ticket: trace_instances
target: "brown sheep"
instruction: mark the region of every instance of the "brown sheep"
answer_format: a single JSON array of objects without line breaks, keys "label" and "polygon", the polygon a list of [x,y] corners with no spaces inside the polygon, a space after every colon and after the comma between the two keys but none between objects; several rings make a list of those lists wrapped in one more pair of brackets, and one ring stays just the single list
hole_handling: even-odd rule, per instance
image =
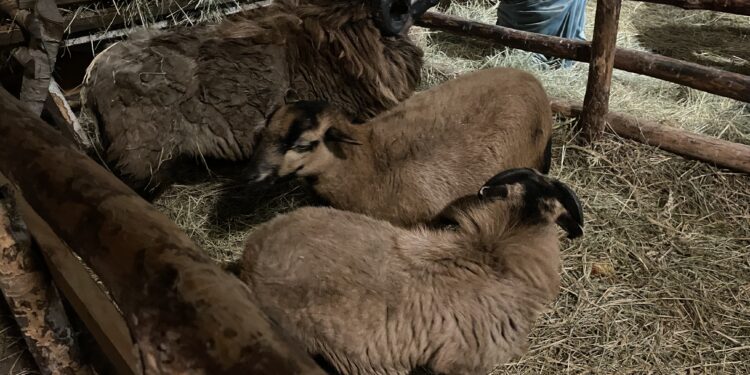
[{"label": "brown sheep", "polygon": [[558,223],[574,238],[582,234],[583,216],[578,198],[566,185],[528,169],[514,169],[495,176],[480,189],[478,196],[467,197],[451,211],[458,225],[456,230],[396,227],[385,221],[331,208],[309,207],[279,216],[260,227],[249,236],[240,265],[240,277],[251,287],[262,310],[274,321],[303,343],[310,354],[323,359],[342,374],[406,374],[415,369],[426,369],[439,374],[466,375],[487,374],[494,367],[526,351],[528,334],[541,310],[558,295],[560,279],[559,239],[553,224]]},{"label": "brown sheep", "polygon": [[331,106],[318,102],[302,102],[285,105],[271,117],[251,163],[250,179],[257,182],[292,175],[308,178],[315,192],[334,207],[366,214],[406,226],[431,220],[453,200],[468,194],[498,170],[525,167],[537,168],[545,173],[549,170],[552,126],[553,119],[547,95],[538,80],[530,74],[516,69],[493,68],[467,74],[415,95],[388,111],[363,124],[353,124]]},{"label": "brown sheep", "polygon": [[410,96],[419,82],[423,52],[408,39],[405,28],[400,36],[382,36],[374,19],[372,6],[364,0],[335,1],[331,0],[279,0],[271,5],[236,15],[217,25],[177,29],[164,32],[146,32],[115,44],[97,56],[89,67],[82,92],[85,116],[92,122],[90,126],[101,142],[100,155],[116,174],[148,199],[152,199],[171,183],[207,169],[206,161],[242,162],[251,156],[260,131],[265,126],[267,116],[287,101],[322,98],[335,104],[349,115],[363,120],[391,107]]}]

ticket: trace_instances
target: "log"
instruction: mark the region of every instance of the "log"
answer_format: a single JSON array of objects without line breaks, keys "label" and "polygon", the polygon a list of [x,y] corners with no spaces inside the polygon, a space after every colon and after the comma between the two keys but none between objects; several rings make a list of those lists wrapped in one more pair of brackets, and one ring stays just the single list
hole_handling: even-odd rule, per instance
[{"label": "log", "polygon": [[45,375],[54,374],[76,375],[91,374],[91,369],[81,363],[80,351],[74,337],[72,328],[63,306],[62,301],[31,241],[25,224],[19,215],[7,186],[0,186],[0,258],[0,287],[14,317],[19,326],[29,350],[36,362],[41,373]]},{"label": "log", "polygon": [[591,56],[586,90],[583,103],[584,110],[578,123],[584,140],[590,142],[596,139],[604,132],[604,117],[608,111],[610,89],[614,63],[619,17],[621,5],[621,0],[597,0],[595,19],[594,32],[591,48]]},{"label": "log", "polygon": [[[623,114],[615,112],[611,112],[606,115],[606,120],[611,130],[619,136],[662,149],[690,159],[699,160],[717,166],[744,173],[750,173],[750,146],[690,132],[674,128],[650,121],[642,120]],[[551,102],[552,111],[567,117],[576,117],[581,115],[582,106],[565,100],[556,99]]]},{"label": "log", "polygon": [[[27,225],[35,241],[41,249],[51,275],[55,283],[98,344],[100,349],[107,356],[107,361],[119,374],[126,375],[140,374],[140,357],[136,356],[137,351],[125,320],[104,289],[92,278],[91,273],[80,261],[63,241],[59,239],[48,225],[29,205],[17,189],[12,189],[18,209]],[[8,184],[4,177],[0,174],[0,184]]]},{"label": "log", "polygon": [[[614,67],[623,70],[664,80],[714,94],[750,103],[750,76],[725,71],[651,53],[621,48],[616,49]],[[492,41],[496,44],[561,58],[585,62],[590,61],[590,42],[573,40],[515,30],[495,25],[491,25],[427,11],[416,23],[417,25],[448,32],[458,35]]]},{"label": "log", "polygon": [[636,1],[675,6],[687,10],[708,10],[734,14],[743,15],[750,15],[750,2],[746,0],[631,0]]},{"label": "log", "polygon": [[18,187],[29,204],[64,242],[92,268],[121,310],[136,343],[145,373],[218,374],[324,374],[297,344],[282,335],[253,303],[250,289],[237,278],[225,272],[193,243],[178,227],[102,167],[72,147],[70,142],[30,113],[6,91],[0,89],[0,113],[4,113],[4,121],[0,122],[0,170]]}]

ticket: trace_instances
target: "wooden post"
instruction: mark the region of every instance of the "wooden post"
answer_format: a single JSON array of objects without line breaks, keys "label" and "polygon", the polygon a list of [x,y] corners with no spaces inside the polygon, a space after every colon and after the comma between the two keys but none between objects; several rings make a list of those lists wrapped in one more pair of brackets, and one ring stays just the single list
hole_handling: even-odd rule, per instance
[{"label": "wooden post", "polygon": [[584,110],[579,120],[578,126],[582,131],[583,139],[589,142],[594,140],[600,136],[604,129],[606,115],[608,111],[610,88],[614,64],[618,24],[621,4],[621,0],[597,0],[596,11],[588,78],[586,91],[583,104]]},{"label": "wooden post", "polygon": [[[615,68],[668,81],[718,95],[750,103],[750,76],[726,71],[651,53],[629,49],[617,48],[614,65]],[[591,46],[589,42],[562,38],[521,31],[494,25],[490,25],[457,17],[428,12],[415,22],[420,26],[444,31],[463,36],[488,40],[496,44],[561,58],[585,62],[589,62]]]},{"label": "wooden post", "polygon": [[0,284],[0,288],[24,336],[25,341],[42,374],[63,374],[68,375],[91,374],[91,370],[81,363],[80,352],[74,337],[73,331],[56,288],[52,283],[43,262],[35,250],[24,223],[19,216],[7,187],[0,185]]},{"label": "wooden post", "polygon": [[[690,132],[649,121],[642,120],[621,113],[611,112],[606,115],[606,121],[613,132],[621,137],[654,146],[687,158],[698,160],[739,172],[750,173],[750,146]],[[558,99],[551,102],[553,112],[570,117],[580,116],[583,111],[581,105]]]},{"label": "wooden post", "polygon": [[95,162],[75,149],[69,141],[23,107],[19,101],[0,88],[0,113],[4,114],[0,126],[0,171],[12,181],[29,204],[59,237],[89,265],[106,287],[122,312],[138,348],[144,373],[215,374],[324,374],[308,355],[269,321],[254,303],[251,289],[237,278],[225,272],[201,250],[171,221]]}]

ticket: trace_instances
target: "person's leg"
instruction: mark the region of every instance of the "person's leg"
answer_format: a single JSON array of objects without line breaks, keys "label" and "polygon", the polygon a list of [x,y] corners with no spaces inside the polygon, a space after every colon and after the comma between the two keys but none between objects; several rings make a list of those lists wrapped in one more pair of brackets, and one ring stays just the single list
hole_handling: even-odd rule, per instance
[{"label": "person's leg", "polygon": [[[572,39],[585,40],[585,12],[586,0],[501,0],[498,9],[497,25],[520,30]],[[561,65],[567,67],[573,65],[572,61],[549,57],[539,54],[534,54],[539,60],[553,67]]]}]

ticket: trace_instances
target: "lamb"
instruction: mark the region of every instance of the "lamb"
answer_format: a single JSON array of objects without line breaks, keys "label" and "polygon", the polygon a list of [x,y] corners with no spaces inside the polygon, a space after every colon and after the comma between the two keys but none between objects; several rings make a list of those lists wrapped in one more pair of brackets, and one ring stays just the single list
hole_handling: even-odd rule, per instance
[{"label": "lamb", "polygon": [[404,375],[415,369],[426,369],[438,374],[467,375],[487,374],[495,366],[523,353],[527,347],[527,336],[541,310],[559,294],[560,264],[559,240],[553,223],[560,224],[573,239],[583,234],[583,214],[577,196],[570,188],[531,169],[521,168],[503,172],[488,180],[476,196],[468,196],[448,210],[459,225],[457,229],[402,228],[367,216],[326,207],[306,207],[275,218],[258,228],[248,237],[239,270],[240,276],[252,289],[262,311],[304,345],[309,352],[342,374],[389,374]]},{"label": "lamb", "polygon": [[[229,165],[227,170],[249,159],[268,115],[287,101],[307,99],[323,99],[335,104],[350,116],[364,120],[393,106],[411,95],[419,82],[423,53],[408,38],[404,17],[389,13],[386,23],[370,3],[363,0],[338,1],[330,0],[278,0],[274,4],[236,15],[217,25],[177,29],[170,31],[135,34],[127,41],[116,43],[97,56],[88,69],[82,89],[83,118],[88,119],[89,130],[101,144],[97,152],[114,173],[147,199],[152,200],[174,181],[184,182],[209,168]],[[388,36],[380,33],[384,23],[403,27],[400,35]],[[427,5],[418,2],[412,7],[422,13]]]},{"label": "lamb", "polygon": [[366,214],[404,226],[433,221],[451,201],[467,194],[498,170],[525,167],[537,168],[546,173],[549,169],[551,157],[552,116],[547,95],[539,81],[529,73],[510,68],[494,68],[469,73],[415,95],[388,111],[363,124],[353,124],[332,105],[321,102],[296,102],[284,106],[272,115],[250,163],[248,178],[256,183],[273,181],[280,177],[298,176],[307,179],[318,196],[334,207]]}]

